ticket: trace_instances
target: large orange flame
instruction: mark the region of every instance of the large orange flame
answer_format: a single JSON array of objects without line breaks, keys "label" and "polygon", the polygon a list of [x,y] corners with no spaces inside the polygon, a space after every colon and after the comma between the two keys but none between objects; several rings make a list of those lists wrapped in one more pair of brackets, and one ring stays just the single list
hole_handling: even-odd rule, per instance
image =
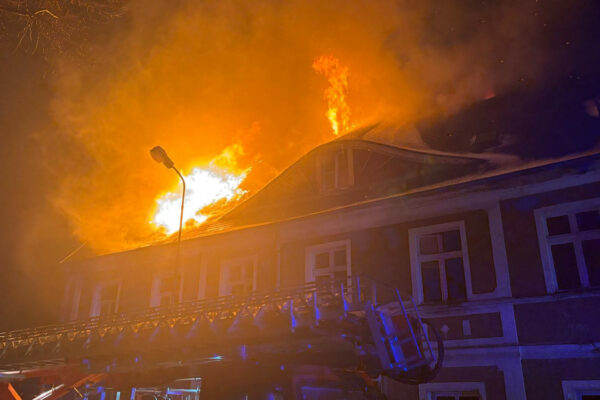
[{"label": "large orange flame", "polygon": [[[246,177],[251,167],[239,171],[236,167],[237,163],[236,156],[244,151],[238,143],[226,148],[222,153],[211,160],[206,167],[194,167],[189,174],[184,176],[186,183],[186,193],[183,220],[185,226],[201,224],[213,215],[208,207],[218,202],[230,203],[240,199],[247,192],[239,187]],[[169,235],[179,230],[179,224],[181,201],[181,183],[178,189],[167,193],[156,199],[157,208],[151,223],[164,229]]]},{"label": "large orange flame", "polygon": [[[244,181],[251,168],[241,169],[237,167],[239,156],[243,154],[244,150],[240,144],[236,143],[226,148],[217,156],[212,159],[206,166],[193,168],[189,174],[184,176],[187,186],[183,219],[184,227],[196,226],[203,223],[212,216],[217,216],[247,193],[239,186]],[[353,127],[350,121],[350,109],[346,102],[348,87],[348,68],[342,65],[338,59],[332,56],[319,56],[313,60],[312,67],[316,72],[325,76],[330,84],[324,95],[328,105],[327,115],[335,135],[346,132]],[[156,200],[156,209],[153,218],[150,222],[154,225],[162,228],[170,235],[179,229],[179,224],[181,201],[181,183],[178,188],[160,196]]]},{"label": "large orange flame", "polygon": [[315,71],[325,76],[329,82],[329,86],[325,91],[324,96],[328,103],[328,107],[327,116],[331,124],[333,132],[336,135],[347,131],[352,128],[350,121],[350,110],[346,100],[348,89],[348,68],[342,65],[336,57],[330,56],[320,56],[314,59],[312,66]]}]

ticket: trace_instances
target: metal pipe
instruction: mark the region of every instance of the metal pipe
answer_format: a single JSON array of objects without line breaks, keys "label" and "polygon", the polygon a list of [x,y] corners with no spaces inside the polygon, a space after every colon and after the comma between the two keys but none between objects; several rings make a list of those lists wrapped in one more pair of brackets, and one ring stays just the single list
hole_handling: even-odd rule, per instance
[{"label": "metal pipe", "polygon": [[179,246],[181,241],[182,225],[183,219],[184,205],[186,189],[186,185],[185,180],[183,176],[178,169],[174,166],[171,168],[178,174],[181,179],[183,186],[180,217],[179,229],[178,238],[178,248]]},{"label": "metal pipe", "polygon": [[171,168],[177,173],[181,180],[183,185],[179,226],[177,245],[175,265],[176,273],[176,277],[178,277],[179,283],[177,298],[172,300],[177,303],[181,303],[183,294],[183,270],[181,267],[180,255],[183,218],[186,187],[185,179],[178,169],[173,165]]}]

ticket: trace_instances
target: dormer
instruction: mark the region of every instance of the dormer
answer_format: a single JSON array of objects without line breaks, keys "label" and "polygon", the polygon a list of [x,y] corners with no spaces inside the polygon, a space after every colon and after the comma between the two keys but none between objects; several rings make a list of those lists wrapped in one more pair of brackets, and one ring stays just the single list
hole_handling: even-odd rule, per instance
[{"label": "dormer", "polygon": [[489,167],[487,161],[475,157],[406,148],[374,141],[371,137],[364,139],[365,134],[372,131],[374,127],[368,127],[351,133],[345,136],[319,146],[302,157],[254,195],[222,217],[220,222],[238,225],[259,223],[299,217],[337,207],[346,206],[365,201],[403,193],[469,174],[476,173]]},{"label": "dormer", "polygon": [[315,156],[316,166],[316,178],[320,193],[326,194],[346,189],[354,185],[354,175],[353,152],[351,147],[342,145],[336,147],[323,149]]}]

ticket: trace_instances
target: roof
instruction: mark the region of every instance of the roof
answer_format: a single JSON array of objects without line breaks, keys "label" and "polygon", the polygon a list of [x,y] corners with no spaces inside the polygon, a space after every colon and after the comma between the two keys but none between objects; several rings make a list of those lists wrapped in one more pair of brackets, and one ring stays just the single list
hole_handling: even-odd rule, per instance
[{"label": "roof", "polygon": [[[450,153],[390,144],[381,139],[382,134],[393,136],[402,136],[396,127],[377,124],[355,130],[339,138],[316,147],[301,157],[260,190],[220,218],[218,223],[231,222],[254,223],[300,215],[360,201],[403,192],[408,189],[446,180],[471,173],[475,171],[480,172],[493,168],[490,158],[481,155]],[[347,162],[353,166],[352,178],[353,182],[349,187],[324,193],[319,180],[323,179],[319,165],[326,156],[332,152],[337,152],[352,149],[352,161]]]},{"label": "roof", "polygon": [[[270,186],[276,185],[278,181],[285,180],[288,173],[299,163],[321,149],[338,144],[375,149],[408,158],[421,159],[428,157],[434,157],[448,166],[458,162],[480,161],[485,162],[486,167],[471,173],[442,180],[435,183],[383,195],[378,197],[352,202],[341,207],[347,207],[415,193],[421,193],[450,188],[489,179],[495,179],[523,172],[534,170],[590,157],[596,158],[600,153],[600,149],[593,149],[585,152],[549,159],[526,161],[512,155],[499,153],[453,153],[393,144],[391,138],[402,136],[401,128],[391,125],[378,124],[358,129],[315,148],[295,162],[260,190],[228,213],[213,221],[202,225],[185,235],[189,238],[204,236],[220,233],[244,226],[254,226],[258,223],[243,223],[236,218],[236,213]],[[259,221],[259,225],[283,221],[288,218]],[[324,213],[340,208],[339,205],[317,211]],[[396,143],[401,142],[395,138]],[[302,217],[302,214],[294,217]]]},{"label": "roof", "polygon": [[285,220],[278,220],[266,221],[262,223],[241,225],[234,220],[225,220],[221,219],[203,225],[194,230],[194,235],[187,238],[201,237],[236,230],[284,222],[318,214],[325,214],[331,212],[375,203],[385,200],[413,195],[427,194],[454,189],[458,190],[481,183],[496,181],[528,173],[533,174],[556,167],[563,166],[567,169],[575,164],[586,165],[590,162],[600,162],[600,149],[594,149],[582,153],[550,159],[522,162],[517,165],[509,165],[490,170],[483,173],[464,176],[431,185],[421,187],[395,194],[353,203],[340,207],[334,207],[308,215],[304,215]]},{"label": "roof", "polygon": [[[549,159],[530,161],[524,161],[514,157],[507,157],[501,154],[496,158],[494,154],[466,155],[422,150],[394,146],[355,138],[353,132],[349,137],[342,137],[318,147],[304,156],[264,187],[272,185],[279,179],[298,162],[320,148],[330,145],[334,142],[350,143],[368,146],[374,145],[379,149],[395,151],[417,157],[426,157],[432,155],[441,157],[445,160],[487,160],[489,169],[461,176],[431,184],[374,198],[360,200],[346,204],[334,206],[305,214],[254,222],[245,222],[232,217],[231,212],[221,217],[206,223],[193,230],[184,233],[184,240],[199,238],[298,220],[303,218],[362,207],[397,198],[416,196],[433,195],[451,190],[463,190],[483,184],[487,187],[512,178],[524,175],[537,175],[546,172],[551,171],[553,175],[563,174],[567,171],[579,172],[587,169],[590,164],[600,162],[600,149],[596,148],[585,152]],[[177,237],[173,236],[164,241],[128,251],[126,253],[160,245],[165,245],[175,241]]]}]

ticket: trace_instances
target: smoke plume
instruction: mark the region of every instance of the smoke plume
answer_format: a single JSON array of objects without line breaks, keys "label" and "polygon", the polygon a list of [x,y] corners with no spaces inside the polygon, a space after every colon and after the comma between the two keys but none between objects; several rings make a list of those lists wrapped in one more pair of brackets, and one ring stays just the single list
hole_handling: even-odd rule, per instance
[{"label": "smoke plume", "polygon": [[544,55],[538,44],[540,31],[550,18],[539,13],[537,2],[506,2],[490,5],[482,3],[368,0],[345,1],[293,0],[150,1],[132,0],[126,16],[107,31],[86,39],[84,56],[66,55],[54,57],[53,93],[51,113],[54,124],[40,136],[47,166],[56,178],[51,200],[70,220],[75,234],[99,252],[139,246],[161,237],[155,226],[149,223],[156,208],[155,198],[176,188],[178,176],[152,161],[147,151],[155,145],[162,145],[183,172],[205,165],[230,145],[238,143],[244,148],[234,168],[253,170],[243,184],[250,194],[310,148],[334,138],[326,116],[327,102],[323,96],[329,82],[312,68],[315,57],[334,56],[349,70],[347,99],[353,127],[386,119],[404,125],[435,115],[451,113],[472,102],[543,75]]}]

